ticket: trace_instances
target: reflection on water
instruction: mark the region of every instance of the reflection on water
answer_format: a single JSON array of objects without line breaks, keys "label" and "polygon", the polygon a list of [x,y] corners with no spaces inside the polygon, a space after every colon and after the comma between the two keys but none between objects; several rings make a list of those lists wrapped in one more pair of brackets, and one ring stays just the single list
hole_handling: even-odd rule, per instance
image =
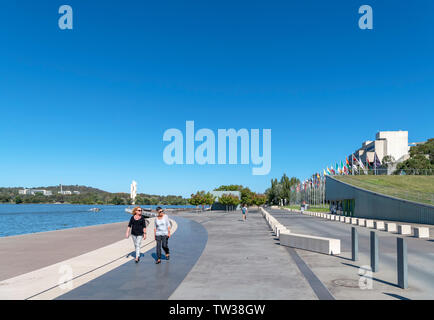
[{"label": "reflection on water", "polygon": [[[56,204],[22,204],[18,205],[12,204],[0,204],[0,237],[39,232],[103,224],[127,221],[132,216],[125,212],[126,206],[102,205],[78,205]],[[94,207],[102,208],[100,212],[96,212],[88,211]],[[168,208],[175,207],[184,207],[182,206],[163,206]],[[147,208],[150,206],[143,206]]]}]

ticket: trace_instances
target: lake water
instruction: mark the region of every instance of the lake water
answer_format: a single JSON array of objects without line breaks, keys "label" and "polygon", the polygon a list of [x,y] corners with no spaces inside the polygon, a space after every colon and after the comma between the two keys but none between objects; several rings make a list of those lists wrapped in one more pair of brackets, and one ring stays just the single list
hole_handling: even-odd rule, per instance
[{"label": "lake water", "polygon": [[[120,222],[127,221],[132,216],[124,211],[129,206],[99,205],[80,205],[58,204],[0,204],[0,237],[64,229]],[[161,206],[164,208],[174,208],[187,207],[191,208],[195,206]],[[101,212],[93,212],[88,210],[95,207],[101,208]],[[147,208],[152,207],[154,210],[156,206],[147,206],[142,207]]]}]

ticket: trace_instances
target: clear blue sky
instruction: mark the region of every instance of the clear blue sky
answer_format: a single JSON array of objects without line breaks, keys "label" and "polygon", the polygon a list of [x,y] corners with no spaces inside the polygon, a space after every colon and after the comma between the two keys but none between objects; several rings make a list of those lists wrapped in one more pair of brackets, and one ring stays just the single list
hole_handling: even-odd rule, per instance
[{"label": "clear blue sky", "polygon": [[[189,1],[85,1],[81,0],[51,1],[15,0],[2,2],[0,6],[0,186],[38,186],[62,184],[88,185],[115,192],[128,191],[132,178],[139,182],[139,192],[158,194],[180,194],[186,196],[198,190],[209,190],[222,184],[243,184],[260,193],[270,186],[270,178],[279,177],[284,173],[303,179],[315,172],[344,158],[380,130],[409,130],[409,141],[421,141],[433,137],[434,99],[434,0],[402,1],[320,1],[314,0],[272,1]],[[250,167],[245,165],[227,166],[168,166],[162,161],[163,133],[168,128],[185,128],[185,120],[194,120],[197,128],[253,128],[272,128],[272,170],[268,176],[252,176]],[[74,11],[74,30],[62,32],[58,27],[58,7],[63,4],[70,4]],[[369,3],[374,9],[374,30],[360,30],[358,8]]]}]

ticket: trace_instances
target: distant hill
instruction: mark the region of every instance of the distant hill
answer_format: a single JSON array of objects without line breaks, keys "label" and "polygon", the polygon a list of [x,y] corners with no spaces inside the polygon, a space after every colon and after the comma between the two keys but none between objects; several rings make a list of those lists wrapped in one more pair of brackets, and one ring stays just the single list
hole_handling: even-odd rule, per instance
[{"label": "distant hill", "polygon": [[[112,193],[88,186],[70,185],[62,185],[63,191],[79,191],[81,194],[63,195],[58,193],[60,190],[60,186],[37,187],[33,187],[30,189],[38,189],[47,190],[52,192],[52,196],[37,195],[20,195],[19,190],[25,189],[22,187],[4,188],[0,188],[0,203],[61,203],[84,204],[106,204],[127,205],[131,204],[130,193]],[[155,205],[159,204],[166,205],[183,205],[188,204],[188,200],[180,196],[172,195],[163,196],[157,195],[152,195],[140,193],[136,198],[136,204],[143,205]]]},{"label": "distant hill", "polygon": [[[95,193],[100,194],[107,194],[110,192],[105,191],[95,188],[86,186],[74,185],[62,185],[63,192],[64,191],[78,191],[83,194]],[[31,189],[41,189],[45,190],[52,191],[53,194],[57,194],[60,190],[60,186],[51,186],[45,187],[42,186],[38,187],[26,187],[0,188],[0,193],[6,193],[11,192],[18,195],[18,191],[24,189],[24,188]]]},{"label": "distant hill", "polygon": [[407,200],[434,205],[434,176],[408,175],[353,175],[355,176],[350,175],[346,176],[333,176],[338,180],[355,186],[364,189],[382,194],[391,196]]}]

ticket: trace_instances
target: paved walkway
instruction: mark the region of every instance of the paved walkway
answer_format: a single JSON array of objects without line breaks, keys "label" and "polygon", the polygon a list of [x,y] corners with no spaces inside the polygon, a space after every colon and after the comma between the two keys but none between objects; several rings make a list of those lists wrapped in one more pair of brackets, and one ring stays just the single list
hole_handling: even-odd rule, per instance
[{"label": "paved walkway", "polygon": [[[150,243],[143,247],[144,254],[139,264],[135,264],[131,257],[127,259],[119,255],[133,248],[130,239],[116,240],[124,235],[125,223],[66,230],[6,238],[2,240],[9,245],[9,249],[3,246],[2,259],[8,260],[7,255],[11,248],[20,248],[21,252],[25,252],[24,256],[17,255],[27,267],[16,272],[21,274],[1,282],[3,298],[14,297],[29,297],[33,299],[144,299],[319,299],[315,285],[301,268],[299,259],[279,244],[258,211],[251,210],[247,222],[242,222],[240,212],[230,212],[178,213],[169,217],[176,221],[177,228],[169,243],[171,251],[171,259],[156,266],[154,244]],[[66,293],[57,286],[58,270],[63,264],[70,265],[82,275],[74,281],[74,288]],[[39,290],[42,282],[49,277],[50,281],[45,291]],[[23,245],[30,239],[31,246],[32,250]],[[64,246],[62,250],[56,248],[56,243]],[[4,267],[3,274],[7,276],[8,267]],[[39,256],[46,258],[34,260]],[[36,282],[28,279],[38,279]]]},{"label": "paved walkway", "polygon": [[247,222],[242,222],[240,212],[227,213],[223,212],[183,213],[172,217],[178,224],[177,232],[169,241],[171,252],[171,261],[162,260],[162,264],[156,266],[154,250],[148,251],[138,265],[131,261],[58,298],[63,299],[187,299],[317,299],[316,294],[286,249],[278,244],[259,212],[250,213]]},{"label": "paved walkway", "polygon": [[284,247],[280,246],[274,238],[265,221],[257,210],[250,210],[247,221],[242,222],[240,212],[225,213],[221,212],[214,212],[199,214],[182,214],[185,216],[202,224],[208,230],[208,243],[198,262],[169,299],[317,299],[316,295],[308,282]]},{"label": "paved walkway", "polygon": [[[286,210],[273,209],[267,208],[266,210],[285,226],[289,228],[290,232],[341,239],[341,256],[330,256],[302,250],[296,250],[303,259],[333,294],[338,299],[431,299],[434,295],[434,239],[418,239],[411,236],[405,236],[344,223],[290,212]],[[379,239],[379,272],[373,274],[374,281],[372,290],[361,290],[358,285],[359,277],[359,266],[370,265],[370,231],[376,231]],[[402,290],[396,286],[397,281],[396,242],[397,237],[406,238],[408,255],[409,289]],[[359,237],[359,261],[354,262],[350,260],[351,256],[351,227],[356,227]]]},{"label": "paved walkway", "polygon": [[6,237],[0,238],[0,281],[7,279],[45,267],[103,247],[116,242],[124,238],[129,218],[127,215],[124,222],[77,228]]},{"label": "paved walkway", "polygon": [[126,300],[140,299],[153,300],[167,300],[171,294],[185,277],[200,256],[207,242],[207,232],[199,223],[180,217],[170,217],[175,220],[178,226],[177,230],[169,240],[169,247],[171,251],[170,260],[165,260],[163,251],[162,263],[158,265],[155,264],[156,257],[155,250],[150,250],[144,253],[138,265],[132,260],[113,270],[59,297],[58,300],[86,300],[90,299],[101,300]]},{"label": "paved walkway", "polygon": [[[434,259],[433,240],[415,239],[407,236],[409,263],[409,289],[403,290],[396,287],[396,235],[378,231],[380,254],[380,271],[374,274],[374,288],[370,290],[361,290],[358,285],[360,277],[358,273],[360,266],[369,264],[369,229],[358,227],[359,235],[360,261],[350,262],[350,225],[292,213],[285,210],[268,209],[279,221],[290,228],[292,232],[339,238],[342,242],[342,255],[332,256],[281,246],[258,211],[251,209],[246,222],[242,221],[240,212],[186,212],[170,215],[175,221],[173,237],[168,241],[172,252],[170,261],[163,260],[159,265],[155,265],[155,244],[150,234],[142,250],[144,254],[139,264],[135,264],[131,257],[125,257],[133,248],[130,238],[122,240],[127,222],[10,237],[0,239],[0,261],[9,261],[0,265],[0,297],[20,299],[182,299],[334,299],[431,299],[434,293],[433,272]],[[71,291],[61,289],[58,283],[59,271],[64,264],[74,269],[74,287]]]}]

